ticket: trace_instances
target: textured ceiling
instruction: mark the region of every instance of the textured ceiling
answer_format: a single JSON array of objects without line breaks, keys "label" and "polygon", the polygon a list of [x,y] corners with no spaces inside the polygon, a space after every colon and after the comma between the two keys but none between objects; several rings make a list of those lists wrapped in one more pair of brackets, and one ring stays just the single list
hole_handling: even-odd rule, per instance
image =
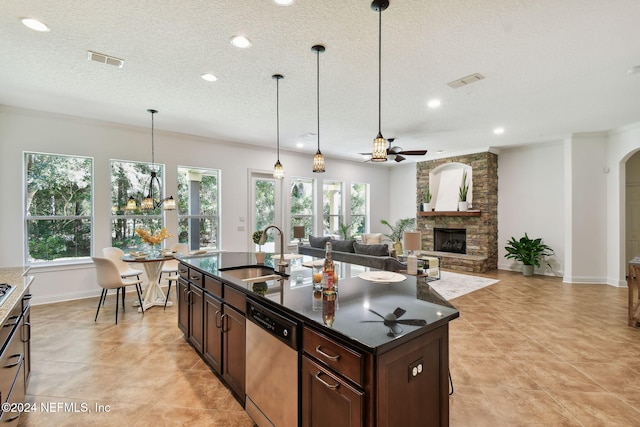
[{"label": "textured ceiling", "polygon": [[[378,128],[377,76],[378,14],[370,9],[370,0],[298,0],[290,7],[277,6],[272,0],[122,0],[116,1],[1,0],[0,9],[0,104],[28,108],[139,126],[150,126],[149,108],[160,110],[155,122],[158,129],[276,148],[275,72],[286,76],[280,83],[281,149],[314,153],[317,140],[302,135],[316,131],[316,56],[310,46],[320,43],[327,47],[320,57],[320,147],[325,155],[360,160],[359,152],[369,152]],[[640,0],[390,0],[390,6],[382,15],[382,134],[405,149],[429,149],[426,159],[444,149],[443,155],[559,139],[575,132],[605,131],[640,121],[640,74],[626,74],[629,68],[640,64]],[[86,60],[88,49],[126,60],[122,69]],[[46,33],[33,32],[21,24],[19,17],[37,17],[52,29]],[[486,79],[454,90],[447,83],[473,73],[481,73]],[[243,50],[230,46],[229,38],[241,33],[253,40],[253,47]],[[441,98],[442,106],[435,110],[426,107],[427,100]],[[210,84],[199,77],[209,71],[219,78]],[[505,127],[505,134],[496,137],[492,131],[495,126]]]}]

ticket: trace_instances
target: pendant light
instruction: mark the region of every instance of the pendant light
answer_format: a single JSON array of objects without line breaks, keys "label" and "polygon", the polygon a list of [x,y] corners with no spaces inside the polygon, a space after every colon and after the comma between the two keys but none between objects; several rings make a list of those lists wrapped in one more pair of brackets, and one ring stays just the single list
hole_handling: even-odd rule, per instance
[{"label": "pendant light", "polygon": [[[141,202],[140,209],[145,210],[152,210],[164,205],[163,210],[175,210],[176,206],[175,199],[171,196],[163,199],[162,192],[162,187],[155,169],[154,148],[154,115],[159,112],[154,109],[150,109],[146,110],[151,114],[151,143],[152,153],[151,177],[146,198]],[[132,211],[137,209],[137,204],[134,198],[130,197],[124,210]],[[155,187],[157,187],[157,197],[155,197]]]},{"label": "pendant light", "polygon": [[283,76],[279,74],[275,74],[271,77],[276,80],[276,86],[277,90],[276,97],[277,134],[277,161],[274,166],[273,177],[277,179],[284,179],[284,170],[282,165],[279,159],[279,80],[283,79]]},{"label": "pendant light", "polygon": [[325,173],[325,162],[324,157],[320,150],[320,105],[319,101],[320,87],[320,74],[319,59],[320,53],[325,52],[325,47],[321,45],[313,45],[312,50],[316,52],[317,56],[317,151],[313,159],[313,173]]},{"label": "pendant light", "polygon": [[379,64],[378,71],[378,133],[373,142],[373,147],[371,161],[376,162],[383,162],[387,161],[387,142],[381,133],[381,56],[382,40],[381,42],[382,34],[382,11],[386,10],[389,5],[389,0],[374,0],[371,5],[371,8],[379,13],[379,43],[378,50],[379,56],[378,60]]}]

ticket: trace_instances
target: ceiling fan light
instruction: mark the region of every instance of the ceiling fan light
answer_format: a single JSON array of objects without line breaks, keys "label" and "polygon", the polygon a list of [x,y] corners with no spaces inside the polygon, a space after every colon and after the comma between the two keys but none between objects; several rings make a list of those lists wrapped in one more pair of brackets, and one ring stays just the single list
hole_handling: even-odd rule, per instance
[{"label": "ceiling fan light", "polygon": [[387,161],[387,141],[382,136],[380,132],[376,137],[373,142],[373,147],[371,161],[376,162],[383,162]]},{"label": "ceiling fan light", "polygon": [[273,177],[277,179],[283,179],[284,177],[284,169],[282,165],[278,159],[274,166]]},{"label": "ceiling fan light", "polygon": [[316,173],[324,173],[325,171],[325,162],[323,154],[322,154],[319,149],[314,156],[313,161],[313,172]]}]

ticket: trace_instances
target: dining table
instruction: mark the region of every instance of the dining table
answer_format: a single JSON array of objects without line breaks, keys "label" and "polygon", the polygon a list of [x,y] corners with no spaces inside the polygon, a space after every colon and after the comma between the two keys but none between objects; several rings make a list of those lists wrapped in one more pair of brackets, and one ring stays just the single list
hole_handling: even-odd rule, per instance
[{"label": "dining table", "polygon": [[[164,262],[169,260],[174,259],[173,255],[164,255],[160,254],[152,256],[137,257],[127,254],[120,259],[128,263],[138,263],[142,264],[148,280],[142,303],[143,307],[138,309],[138,311],[146,310],[154,306],[165,306],[166,295],[160,286],[159,279]],[[166,306],[171,306],[174,304],[170,301],[166,301]],[[137,301],[133,305],[140,305]]]}]

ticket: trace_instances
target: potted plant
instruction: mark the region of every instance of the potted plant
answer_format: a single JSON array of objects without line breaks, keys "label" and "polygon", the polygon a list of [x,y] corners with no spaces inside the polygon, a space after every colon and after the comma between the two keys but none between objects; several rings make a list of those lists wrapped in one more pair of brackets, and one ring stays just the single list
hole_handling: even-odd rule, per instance
[{"label": "potted plant", "polygon": [[423,197],[422,210],[425,212],[430,212],[431,208],[430,204],[432,197],[429,186],[428,186],[424,189],[423,193]]},{"label": "potted plant", "polygon": [[393,226],[387,221],[383,219],[381,223],[388,226],[391,230],[391,234],[384,234],[385,237],[389,238],[392,242],[397,255],[401,255],[403,253],[402,244],[401,240],[402,240],[404,232],[408,229],[414,227],[415,223],[415,218],[406,218],[397,220],[395,226]]},{"label": "potted plant", "polygon": [[259,264],[263,264],[265,258],[265,254],[266,253],[262,252],[260,241],[263,233],[263,230],[256,230],[252,235],[252,241],[258,246],[259,250],[255,253],[256,261]]},{"label": "potted plant", "polygon": [[467,211],[468,207],[467,198],[469,187],[467,180],[467,172],[466,169],[463,173],[462,182],[459,189],[459,211]]},{"label": "potted plant", "polygon": [[[540,268],[540,260],[544,258],[542,257],[554,255],[554,251],[550,247],[543,243],[541,238],[532,239],[526,234],[518,240],[513,237],[512,236],[504,250],[508,251],[504,256],[508,259],[513,259],[522,262],[523,266],[523,276],[533,276],[534,266]],[[545,262],[551,269],[551,265],[545,261]]]},{"label": "potted plant", "polygon": [[350,229],[353,225],[353,223],[351,224],[346,225],[341,222],[339,224],[339,232],[342,239],[347,240],[351,239],[353,237],[351,232],[349,231]]}]

